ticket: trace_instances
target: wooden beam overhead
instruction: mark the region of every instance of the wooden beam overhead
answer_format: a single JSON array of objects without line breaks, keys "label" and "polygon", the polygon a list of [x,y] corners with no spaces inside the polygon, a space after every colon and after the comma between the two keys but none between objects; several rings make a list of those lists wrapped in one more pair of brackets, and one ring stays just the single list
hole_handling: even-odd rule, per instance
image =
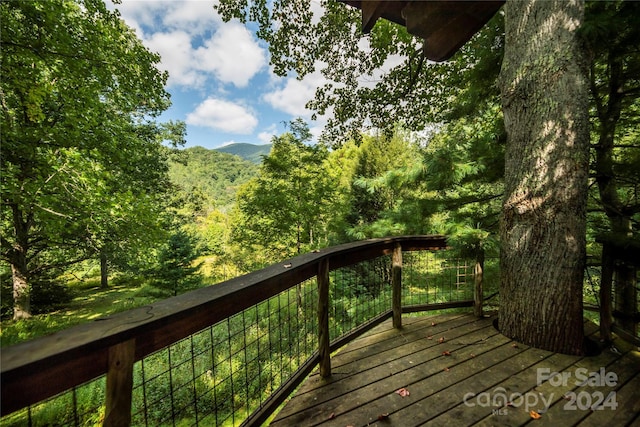
[{"label": "wooden beam overhead", "polygon": [[391,0],[379,1],[365,0],[361,1],[351,0],[342,0],[347,4],[360,9],[362,13],[363,33],[369,33],[378,19],[383,18],[399,24],[405,26],[408,32],[425,40],[425,56],[429,59],[435,61],[443,61],[448,59],[491,19],[504,3],[504,0],[488,1],[459,1],[455,0],[439,1],[395,1]]},{"label": "wooden beam overhead", "polygon": [[365,34],[369,33],[377,21],[381,16],[383,3],[375,1],[362,1],[361,5],[362,17],[362,30]]}]

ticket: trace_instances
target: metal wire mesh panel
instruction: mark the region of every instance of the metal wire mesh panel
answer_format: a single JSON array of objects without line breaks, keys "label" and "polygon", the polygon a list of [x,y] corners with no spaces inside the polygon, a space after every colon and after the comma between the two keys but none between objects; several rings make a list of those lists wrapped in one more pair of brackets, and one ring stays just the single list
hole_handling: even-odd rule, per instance
[{"label": "metal wire mesh panel", "polygon": [[132,424],[148,426],[179,425],[238,425],[257,409],[309,359],[317,348],[317,286],[314,278],[284,292],[145,358],[135,365],[132,416]]},{"label": "metal wire mesh panel", "polygon": [[[368,328],[398,312],[398,300],[393,299],[393,287],[398,285],[399,257],[395,257],[396,269],[392,269],[392,255],[388,254],[329,271],[328,301],[321,301],[316,277],[297,283],[317,270],[324,286],[332,258],[327,258],[319,264],[300,265],[292,274],[282,275],[278,272],[258,275],[263,281],[266,276],[271,290],[289,288],[272,297],[260,296],[259,282],[241,285],[255,288],[250,298],[236,308],[225,306],[223,302],[210,305],[212,311],[192,313],[188,323],[193,327],[175,336],[169,322],[152,338],[138,334],[136,339],[155,349],[170,344],[133,364],[133,389],[129,383],[124,390],[132,392],[131,423],[135,426],[228,426],[265,419],[312,369],[327,351],[321,346],[319,351],[319,329],[328,318],[330,342],[337,346],[342,345]],[[468,261],[446,260],[446,252],[403,252],[401,305],[417,311],[469,305],[474,295],[474,264]],[[2,425],[100,425],[105,420],[105,377],[100,378],[2,418]],[[235,313],[221,321],[218,315],[207,317],[217,309],[227,311]],[[211,322],[218,322],[189,336],[190,332]],[[390,250],[387,245],[378,252],[370,252],[368,256]],[[337,265],[343,265],[350,260],[340,259]],[[174,336],[186,337],[175,342]]]},{"label": "metal wire mesh panel", "polygon": [[[640,340],[640,269],[635,271],[627,271],[628,275],[621,280],[615,273],[611,279],[611,291],[609,296],[614,323],[619,326],[632,336]],[[600,265],[590,265],[585,270],[585,279],[583,289],[583,305],[589,310],[585,312],[585,317],[596,323],[600,323],[600,316],[599,311],[603,309],[603,301],[601,301],[602,269]]]},{"label": "metal wire mesh panel", "polygon": [[104,409],[106,376],[103,376],[53,397],[15,412],[1,419],[0,426],[28,426],[32,427],[45,426],[51,426],[51,420],[56,420],[54,426],[74,426],[101,425],[104,418]]},{"label": "metal wire mesh panel", "polygon": [[455,302],[473,299],[474,285],[474,264],[468,260],[462,259],[447,259],[444,251],[436,252],[423,251],[419,252],[403,252],[403,291],[402,306]]},{"label": "metal wire mesh panel", "polygon": [[391,255],[365,261],[332,271],[330,275],[330,312],[329,316],[330,334],[330,340],[333,340],[368,321],[391,308]]}]

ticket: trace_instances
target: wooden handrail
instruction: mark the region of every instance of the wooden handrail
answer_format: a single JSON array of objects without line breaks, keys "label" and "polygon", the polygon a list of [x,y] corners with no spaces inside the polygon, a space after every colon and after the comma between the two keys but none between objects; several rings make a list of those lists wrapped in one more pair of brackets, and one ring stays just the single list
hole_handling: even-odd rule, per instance
[{"label": "wooden handrail", "polygon": [[399,246],[404,250],[437,250],[446,248],[446,237],[437,235],[424,236],[410,236],[376,239],[345,244],[302,255],[249,274],[148,305],[75,327],[44,337],[2,349],[0,373],[1,395],[1,415],[5,415],[50,397],[107,373],[114,372],[122,378],[116,379],[119,383],[130,381],[114,364],[114,354],[121,354],[128,366],[150,354],[284,291],[322,272],[332,270],[391,253]]}]

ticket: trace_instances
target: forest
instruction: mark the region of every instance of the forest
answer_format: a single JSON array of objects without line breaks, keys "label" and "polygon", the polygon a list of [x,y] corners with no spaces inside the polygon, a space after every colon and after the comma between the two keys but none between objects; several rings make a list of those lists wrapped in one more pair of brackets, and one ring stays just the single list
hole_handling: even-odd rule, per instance
[{"label": "forest", "polygon": [[[181,149],[185,136],[184,122],[159,123],[155,118],[171,102],[164,86],[168,75],[157,70],[158,56],[144,48],[133,32],[99,1],[68,2],[2,3],[2,265],[2,345],[6,345],[82,321],[64,316],[65,309],[116,287],[124,296],[108,310],[122,310],[224,280],[298,254],[344,242],[389,235],[436,233],[447,235],[454,250],[465,256],[481,250],[494,257],[499,251],[498,229],[504,188],[505,130],[497,81],[504,50],[504,19],[500,13],[449,62],[426,65],[415,57],[417,47],[394,23],[380,22],[371,36],[372,50],[387,56],[401,45],[408,57],[408,66],[395,68],[375,87],[351,87],[338,96],[320,87],[313,107],[322,112],[333,102],[336,113],[321,141],[312,142],[308,126],[301,118],[290,122],[286,132],[273,138],[269,154],[258,164],[235,155],[198,148]],[[635,2],[590,3],[581,33],[589,58],[591,143],[588,206],[588,264],[595,267],[638,251],[640,140],[640,72],[638,6]],[[408,108],[400,108],[402,84],[409,84]],[[77,33],[62,33],[56,23],[58,14],[65,25],[78,28]],[[372,57],[361,66],[376,67],[380,62]],[[358,128],[367,116],[374,129]],[[633,281],[637,275],[636,267],[624,273]],[[384,42],[397,40],[394,50]],[[348,105],[363,105],[358,113]],[[383,103],[391,106],[381,110],[374,107]],[[339,70],[345,75],[356,70]]]},{"label": "forest", "polygon": [[[308,105],[318,114],[332,113],[324,132],[316,142],[303,118],[292,119],[262,155],[185,147],[186,123],[158,120],[171,103],[166,87],[168,74],[157,68],[161,57],[147,49],[120,17],[100,0],[53,0],[37,2],[1,2],[0,107],[2,111],[0,257],[2,346],[9,346],[120,312],[210,286],[296,256],[343,243],[377,237],[428,234],[446,235],[450,257],[494,259],[491,289],[501,286],[500,305],[532,306],[531,301],[512,292],[519,277],[511,273],[520,253],[506,251],[516,239],[504,239],[515,209],[505,209],[522,188],[512,186],[514,175],[536,188],[534,173],[548,166],[545,156],[514,145],[512,102],[527,100],[527,95],[504,99],[513,78],[506,77],[515,60],[506,39],[511,30],[501,11],[448,61],[434,63],[425,59],[420,41],[400,26],[381,19],[368,34],[363,51],[359,13],[338,2],[324,2],[324,16],[316,21],[310,11],[295,9],[297,2],[284,2],[271,12],[265,2],[220,1],[215,8],[224,20],[252,21],[257,35],[269,45],[274,74],[304,76],[321,63],[333,82],[319,88]],[[566,63],[577,62],[585,74],[583,98],[588,106],[585,155],[555,145],[575,174],[558,174],[535,189],[540,197],[557,194],[565,182],[586,204],[584,211],[556,200],[549,210],[516,229],[578,217],[575,259],[535,266],[528,280],[547,279],[570,269],[585,301],[598,305],[598,290],[615,282],[624,301],[637,304],[640,205],[640,5],[637,1],[587,2]],[[269,311],[283,299],[313,299],[314,286],[304,283],[249,310],[259,325],[247,331],[244,313],[149,357],[146,368],[150,373],[163,370],[165,353],[189,357],[196,345],[221,348],[230,355],[218,365],[207,358],[193,389],[222,389],[220,406],[207,401],[210,413],[234,417],[237,394],[229,372],[251,375],[240,357],[260,362],[260,340],[278,334],[280,363],[289,369],[300,360],[282,342],[313,343],[313,325],[300,330],[269,327],[282,319]],[[336,295],[341,315],[350,316],[350,297],[374,304],[389,296],[369,283]],[[87,423],[100,422],[105,413],[95,412],[105,387],[97,380],[78,393],[87,403]],[[39,410],[45,424],[58,416],[73,417],[65,403]],[[173,383],[158,376],[148,393],[164,396]],[[314,319],[286,303],[288,323]],[[376,71],[394,54],[405,60],[382,76]],[[154,408],[160,420],[174,407],[159,399]],[[257,343],[255,349],[236,350],[248,336]],[[578,310],[578,326],[582,328],[582,298],[572,298]],[[539,161],[538,168],[513,167],[523,161]],[[274,379],[257,378],[260,385],[280,386]],[[563,134],[548,125],[545,137]],[[17,426],[32,412],[14,415]],[[371,266],[389,276],[387,264]],[[237,404],[245,410],[255,401]],[[575,123],[566,119],[565,131]]]}]

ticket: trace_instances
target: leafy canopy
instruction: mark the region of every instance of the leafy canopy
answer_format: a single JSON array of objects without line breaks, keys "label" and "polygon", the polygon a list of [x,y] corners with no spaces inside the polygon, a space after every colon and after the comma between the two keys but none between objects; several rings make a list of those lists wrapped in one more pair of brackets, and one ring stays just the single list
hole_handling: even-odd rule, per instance
[{"label": "leafy canopy", "polygon": [[312,136],[306,124],[299,119],[290,124],[290,131],[273,138],[271,152],[264,160],[260,168],[258,176],[239,189],[237,201],[238,213],[235,223],[234,230],[235,240],[243,242],[245,246],[257,245],[263,248],[276,259],[292,256],[315,246],[327,239],[327,227],[335,185],[330,175],[324,173],[328,150],[322,145],[306,145]]},{"label": "leafy canopy", "polygon": [[73,263],[94,253],[100,248],[120,246],[152,235],[151,230],[158,230],[157,218],[159,195],[167,186],[166,143],[181,144],[185,127],[179,123],[158,124],[154,119],[169,106],[169,94],[163,89],[168,75],[156,68],[161,58],[147,49],[121,19],[117,11],[109,11],[102,0],[53,0],[40,2],[0,2],[0,19],[2,41],[0,95],[2,130],[1,182],[2,186],[2,257],[11,264],[22,286],[13,295],[29,292],[25,285],[38,270]]}]

